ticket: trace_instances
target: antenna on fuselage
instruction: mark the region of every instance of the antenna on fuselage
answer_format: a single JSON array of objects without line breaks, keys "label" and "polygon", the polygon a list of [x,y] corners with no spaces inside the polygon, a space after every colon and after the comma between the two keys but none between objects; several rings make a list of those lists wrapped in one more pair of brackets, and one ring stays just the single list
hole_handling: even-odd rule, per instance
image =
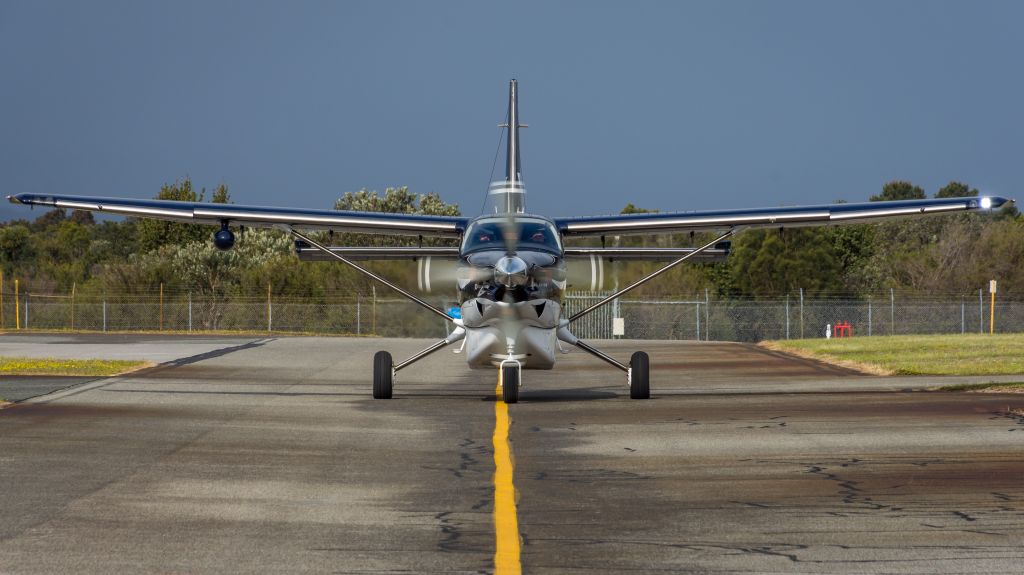
[{"label": "antenna on fuselage", "polygon": [[508,122],[498,126],[507,129],[507,144],[506,173],[505,180],[492,182],[489,187],[489,193],[496,213],[523,213],[525,209],[525,187],[522,180],[522,172],[519,141],[519,128],[529,127],[518,122],[517,79],[511,79],[509,90]]}]

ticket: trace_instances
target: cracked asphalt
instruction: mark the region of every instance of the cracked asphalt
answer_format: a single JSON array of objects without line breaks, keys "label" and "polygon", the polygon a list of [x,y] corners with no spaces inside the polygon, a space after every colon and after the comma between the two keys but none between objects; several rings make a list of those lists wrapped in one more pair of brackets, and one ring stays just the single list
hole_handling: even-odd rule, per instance
[{"label": "cracked asphalt", "polygon": [[[369,399],[372,353],[387,348],[400,360],[430,342],[411,340],[316,338],[202,338],[118,339],[80,336],[17,336],[59,357],[63,345],[146,353],[147,344],[165,365],[127,377],[94,380],[0,410],[0,572],[5,573],[293,573],[473,573],[493,571],[493,372],[468,370],[460,357],[443,351],[398,374],[394,401]],[[509,407],[524,572],[535,573],[1019,573],[1024,561],[1024,395],[917,392],[952,379],[870,377],[742,344],[602,341],[601,347],[624,360],[634,349],[648,349],[652,358],[652,400],[629,401],[622,374],[579,352],[570,353],[553,372],[525,372],[520,404]]]}]

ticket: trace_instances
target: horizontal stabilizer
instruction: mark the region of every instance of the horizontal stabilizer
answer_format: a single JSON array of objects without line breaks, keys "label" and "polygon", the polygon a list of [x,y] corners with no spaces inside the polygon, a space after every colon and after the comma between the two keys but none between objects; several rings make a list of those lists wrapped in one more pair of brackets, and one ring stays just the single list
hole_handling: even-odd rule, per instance
[{"label": "horizontal stabilizer", "polygon": [[[587,258],[592,256],[609,261],[630,260],[653,261],[670,261],[675,260],[694,252],[697,248],[662,248],[640,247],[566,247],[564,253],[567,260]],[[699,262],[713,262],[724,261],[730,253],[731,242],[725,241],[694,256],[690,261]]]},{"label": "horizontal stabilizer", "polygon": [[[327,248],[332,252],[351,260],[415,260],[425,257],[447,257],[455,260],[459,252],[457,247],[429,247],[407,246],[365,247],[334,246]],[[295,247],[296,253],[301,261],[337,261],[325,253],[301,240],[295,240]]]}]

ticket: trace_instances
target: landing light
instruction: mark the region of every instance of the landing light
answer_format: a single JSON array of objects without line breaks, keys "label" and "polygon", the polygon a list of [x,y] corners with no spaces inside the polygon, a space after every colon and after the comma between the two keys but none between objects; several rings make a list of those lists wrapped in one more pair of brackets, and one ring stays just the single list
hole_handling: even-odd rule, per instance
[{"label": "landing light", "polygon": [[980,205],[982,209],[990,209],[992,206],[992,199],[988,197],[983,197],[980,201]]}]

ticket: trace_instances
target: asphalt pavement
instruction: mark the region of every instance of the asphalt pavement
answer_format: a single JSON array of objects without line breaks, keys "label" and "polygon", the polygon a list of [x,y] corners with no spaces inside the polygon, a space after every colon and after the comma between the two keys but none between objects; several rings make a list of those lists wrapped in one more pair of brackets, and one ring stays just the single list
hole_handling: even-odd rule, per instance
[{"label": "asphalt pavement", "polygon": [[[492,572],[495,567],[495,373],[467,369],[460,356],[443,351],[398,374],[393,401],[370,399],[372,352],[388,348],[399,361],[428,341],[361,338],[204,338],[162,337],[155,344],[164,365],[125,377],[93,380],[0,409],[0,573],[425,573]],[[718,573],[1020,573],[1024,551],[1024,396],[920,391],[948,378],[875,378],[742,344],[616,341],[599,343],[620,360],[641,347],[652,353],[652,400],[629,400],[623,374],[577,351],[564,356],[554,372],[525,371],[520,403],[508,407],[521,569],[533,573],[713,572]],[[142,341],[90,339],[88,354],[101,357]],[[19,335],[30,348],[55,343]]]}]

